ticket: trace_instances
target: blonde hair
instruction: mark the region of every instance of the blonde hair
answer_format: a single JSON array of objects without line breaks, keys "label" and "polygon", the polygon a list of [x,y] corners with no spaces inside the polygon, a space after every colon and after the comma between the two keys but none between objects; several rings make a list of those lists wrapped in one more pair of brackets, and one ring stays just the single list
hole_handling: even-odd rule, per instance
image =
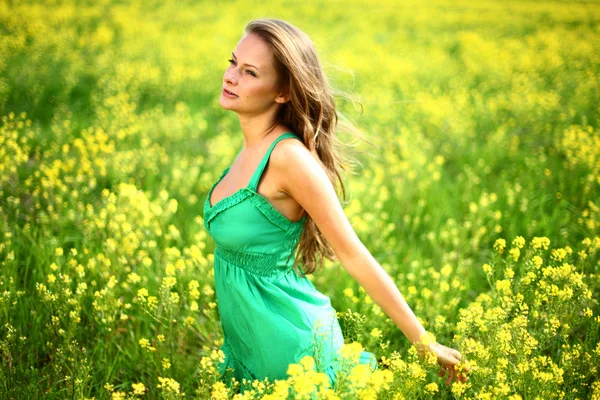
[{"label": "blonde hair", "polygon": [[[295,26],[281,20],[273,19],[256,19],[247,24],[244,30],[247,34],[252,33],[257,35],[268,44],[273,54],[275,67],[279,77],[278,86],[289,90],[290,101],[281,105],[276,117],[277,121],[293,130],[300,138],[311,153],[316,156],[339,195],[340,190],[344,199],[346,194],[341,172],[347,171],[354,161],[341,156],[340,148],[342,144],[336,137],[336,128],[339,124],[352,133],[359,133],[358,129],[344,119],[336,109],[334,93],[342,94],[333,89],[329,84],[319,60],[313,43],[307,35]],[[304,274],[312,274],[325,258],[335,260],[335,253],[312,219],[308,215],[297,248],[297,255],[293,266],[298,273],[297,265],[299,261],[304,265]]]}]

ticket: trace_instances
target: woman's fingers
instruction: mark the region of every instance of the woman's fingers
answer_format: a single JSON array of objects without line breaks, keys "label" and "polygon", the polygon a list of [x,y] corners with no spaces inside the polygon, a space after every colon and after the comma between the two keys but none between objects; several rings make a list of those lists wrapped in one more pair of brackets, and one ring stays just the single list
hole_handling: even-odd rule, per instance
[{"label": "woman's fingers", "polygon": [[454,375],[454,370],[452,368],[448,368],[448,378],[446,380],[446,385],[450,385],[453,379]]},{"label": "woman's fingers", "polygon": [[452,350],[451,352],[450,352],[452,356],[453,356],[458,360],[460,361],[462,357],[462,355],[457,350],[453,349]]},{"label": "woman's fingers", "polygon": [[441,377],[446,376],[446,385],[450,385],[454,379],[463,383],[468,380],[466,373],[470,370],[464,366],[461,371],[455,370],[455,366],[461,363],[463,356],[458,350],[440,345],[440,351],[438,353],[438,362],[441,368],[437,375]]}]

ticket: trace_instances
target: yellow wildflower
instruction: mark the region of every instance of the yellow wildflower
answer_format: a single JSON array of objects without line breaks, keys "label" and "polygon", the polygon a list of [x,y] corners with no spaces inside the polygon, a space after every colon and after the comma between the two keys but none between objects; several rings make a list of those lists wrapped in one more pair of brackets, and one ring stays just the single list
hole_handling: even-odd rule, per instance
[{"label": "yellow wildflower", "polygon": [[534,237],[531,242],[531,246],[536,250],[541,249],[547,250],[550,244],[550,240],[546,237]]},{"label": "yellow wildflower", "polygon": [[382,336],[382,332],[381,330],[377,328],[373,328],[370,334],[374,337],[376,338],[380,338]]},{"label": "yellow wildflower", "polygon": [[494,244],[493,247],[499,254],[501,254],[503,253],[505,248],[506,248],[506,241],[507,240],[499,238],[501,239],[497,239]]},{"label": "yellow wildflower", "polygon": [[512,245],[515,247],[521,249],[524,247],[525,243],[525,239],[521,236],[518,236],[513,240]]},{"label": "yellow wildflower", "polygon": [[520,252],[519,248],[511,248],[511,250],[509,252],[512,257],[513,257],[514,261],[518,261],[518,260],[520,256]]},{"label": "yellow wildflower", "polygon": [[353,386],[359,388],[364,388],[367,384],[369,380],[370,374],[370,369],[369,365],[365,364],[357,364],[351,369],[349,378]]},{"label": "yellow wildflower", "polygon": [[482,269],[483,267],[483,271],[487,274],[491,274],[493,270],[491,265],[487,264],[483,264]]},{"label": "yellow wildflower", "polygon": [[229,395],[228,390],[226,386],[223,382],[219,381],[217,381],[212,385],[211,398],[211,399],[218,400],[225,400],[229,398]]},{"label": "yellow wildflower", "polygon": [[176,381],[170,378],[158,377],[158,379],[160,382],[157,386],[157,388],[163,388],[167,390],[167,391],[171,391],[177,393],[179,393],[180,384]]},{"label": "yellow wildflower", "polygon": [[433,382],[426,385],[425,384],[425,389],[428,393],[433,394],[438,392],[438,387],[437,383]]},{"label": "yellow wildflower", "polygon": [[143,395],[145,392],[145,387],[143,383],[134,383],[133,385],[132,383],[133,393],[136,395]]}]

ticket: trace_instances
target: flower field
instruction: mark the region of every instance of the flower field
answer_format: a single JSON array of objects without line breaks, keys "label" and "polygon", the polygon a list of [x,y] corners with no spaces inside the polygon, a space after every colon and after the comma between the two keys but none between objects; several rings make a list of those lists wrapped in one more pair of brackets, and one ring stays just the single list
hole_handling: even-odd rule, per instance
[{"label": "flower field", "polygon": [[[600,4],[596,2],[470,1],[326,1],[305,2],[75,1],[0,1],[0,398],[13,399],[211,399],[600,399],[600,52]],[[243,138],[236,115],[218,106],[223,72],[247,22],[260,17],[280,18],[300,27],[313,39],[344,116],[365,132],[370,143],[359,141],[347,150],[362,165],[344,177],[350,197],[343,206],[357,234],[391,277],[427,330],[441,343],[459,349],[470,372],[468,382],[445,385],[435,359],[419,357],[404,335],[337,262],[328,262],[309,279],[332,300],[346,340],[342,353],[345,371],[333,389],[309,356],[290,366],[288,380],[244,382],[250,388],[242,393],[219,382],[217,372],[223,339],[214,287],[212,241],[203,227],[203,203],[210,187],[239,151]],[[376,354],[380,368],[373,372],[355,360],[363,349]],[[339,138],[350,144],[354,139],[342,132]]]}]

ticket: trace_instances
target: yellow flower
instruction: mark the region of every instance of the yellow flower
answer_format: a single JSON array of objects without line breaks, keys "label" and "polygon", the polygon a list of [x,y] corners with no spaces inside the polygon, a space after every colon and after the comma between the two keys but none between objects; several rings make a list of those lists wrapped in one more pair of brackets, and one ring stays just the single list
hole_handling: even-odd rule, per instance
[{"label": "yellow flower", "polygon": [[162,285],[167,288],[171,288],[172,287],[176,284],[177,280],[175,277],[171,276],[168,276],[163,279]]},{"label": "yellow flower", "polygon": [[351,369],[349,379],[353,386],[358,388],[362,388],[366,386],[369,380],[370,374],[370,369],[369,365],[365,364],[357,364]]},{"label": "yellow flower", "polygon": [[514,261],[518,261],[518,260],[520,256],[520,252],[519,248],[511,248],[511,251],[510,249],[509,254],[513,257]]},{"label": "yellow flower", "polygon": [[165,268],[165,274],[169,276],[175,275],[176,271],[175,267],[172,263],[168,263]]},{"label": "yellow flower", "polygon": [[373,328],[370,334],[374,337],[376,338],[380,338],[382,336],[382,332],[381,330],[377,328]]},{"label": "yellow flower", "polygon": [[171,292],[170,295],[169,299],[171,303],[176,304],[180,303],[179,302],[179,294],[176,292]]},{"label": "yellow flower", "polygon": [[467,382],[463,383],[459,381],[455,381],[452,385],[451,391],[454,395],[459,396],[463,395],[467,389],[471,387],[471,384]]},{"label": "yellow flower", "polygon": [[141,347],[145,349],[146,351],[151,352],[156,351],[156,348],[150,345],[150,343],[148,339],[143,338],[141,339],[140,339],[138,343],[139,343]]},{"label": "yellow flower", "polygon": [[525,243],[525,239],[521,236],[518,236],[513,240],[512,245],[515,247],[521,249],[524,247]]},{"label": "yellow flower", "polygon": [[498,280],[500,281],[496,281],[495,286],[496,284],[496,290],[498,290],[500,292],[504,292],[507,294],[508,294],[512,293],[511,288],[511,284],[509,280]]},{"label": "yellow flower", "polygon": [[48,274],[47,279],[49,283],[54,283],[56,280],[56,278],[54,274]]},{"label": "yellow flower", "polygon": [[497,239],[494,244],[493,247],[499,254],[501,254],[503,253],[505,248],[506,248],[506,240],[504,239]]},{"label": "yellow flower", "polygon": [[176,381],[175,380],[170,378],[158,377],[158,379],[160,382],[157,386],[157,388],[163,388],[167,390],[167,391],[171,391],[177,393],[179,393],[180,384]]},{"label": "yellow flower", "polygon": [[437,383],[433,382],[426,385],[425,384],[425,389],[428,393],[433,394],[439,391]]},{"label": "yellow flower", "polygon": [[274,381],[274,389],[272,394],[264,396],[263,399],[267,400],[271,399],[272,400],[287,399],[289,391],[290,385],[289,381],[279,379]]},{"label": "yellow flower", "polygon": [[131,283],[137,283],[141,281],[141,277],[136,273],[130,273],[128,276],[128,281]]},{"label": "yellow flower", "polygon": [[343,344],[339,350],[338,351],[341,355],[344,358],[356,360],[358,360],[359,357],[362,351],[364,350],[362,344],[358,342],[353,342],[349,344]]},{"label": "yellow flower", "polygon": [[426,373],[424,369],[418,364],[413,362],[408,365],[408,369],[410,374],[416,379],[420,380],[425,379],[426,375]]},{"label": "yellow flower", "polygon": [[306,355],[300,360],[300,364],[304,367],[305,371],[310,371],[314,370],[315,366],[315,361],[313,357],[311,356]]},{"label": "yellow flower", "polygon": [[163,358],[162,361],[162,368],[165,369],[165,370],[170,368],[171,366],[170,360],[167,358]]},{"label": "yellow flower", "polygon": [[302,375],[304,372],[304,368],[299,364],[291,364],[288,366],[287,373],[287,374],[291,376],[292,377],[296,377]]},{"label": "yellow flower", "polygon": [[215,293],[213,289],[210,285],[206,284],[205,284],[202,290],[205,295],[209,297],[213,295]]},{"label": "yellow flower", "polygon": [[124,400],[126,397],[126,393],[121,391],[120,391],[118,392],[112,392],[111,400]]},{"label": "yellow flower", "polygon": [[386,369],[376,369],[371,375],[370,385],[376,390],[378,391],[383,388],[388,389],[389,385],[393,380],[393,374],[390,370]]},{"label": "yellow flower", "polygon": [[491,274],[493,270],[491,265],[490,267],[490,265],[486,263],[487,264],[483,264],[482,269],[483,267],[483,271],[487,274]]},{"label": "yellow flower", "polygon": [[136,383],[132,384],[132,387],[135,395],[143,395],[145,392],[145,387],[143,383]]},{"label": "yellow flower", "polygon": [[547,250],[550,244],[550,240],[546,237],[534,237],[531,242],[531,246],[536,250],[541,249]]},{"label": "yellow flower", "polygon": [[565,249],[561,248],[557,249],[553,249],[551,253],[552,258],[557,259],[555,260],[561,261],[567,256],[567,252]]},{"label": "yellow flower", "polygon": [[218,400],[224,400],[228,399],[228,390],[226,386],[223,382],[219,381],[217,381],[212,385],[211,398],[211,399]]},{"label": "yellow flower", "polygon": [[147,301],[148,307],[153,308],[155,308],[158,303],[158,300],[156,296],[149,296]]},{"label": "yellow flower", "polygon": [[63,256],[64,253],[62,248],[60,247],[59,247],[55,249],[55,255],[58,256]]},{"label": "yellow flower", "polygon": [[354,296],[354,292],[352,288],[345,288],[343,292],[346,297],[350,297],[350,298]]}]

